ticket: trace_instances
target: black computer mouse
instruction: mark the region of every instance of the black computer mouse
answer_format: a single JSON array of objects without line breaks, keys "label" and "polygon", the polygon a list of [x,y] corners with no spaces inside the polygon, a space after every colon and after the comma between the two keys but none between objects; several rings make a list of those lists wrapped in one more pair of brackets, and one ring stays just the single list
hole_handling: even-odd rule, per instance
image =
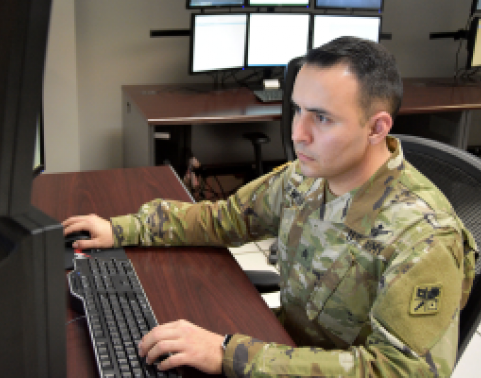
[{"label": "black computer mouse", "polygon": [[64,236],[65,243],[65,247],[71,249],[72,249],[72,245],[75,241],[80,240],[87,240],[91,239],[90,233],[87,231],[79,231],[77,232],[73,232],[68,234]]}]

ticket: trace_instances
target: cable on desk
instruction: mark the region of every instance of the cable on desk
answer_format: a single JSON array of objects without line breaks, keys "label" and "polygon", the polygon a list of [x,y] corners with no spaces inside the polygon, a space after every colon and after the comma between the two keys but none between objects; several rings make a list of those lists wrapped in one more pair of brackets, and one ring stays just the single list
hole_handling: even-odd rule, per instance
[{"label": "cable on desk", "polygon": [[80,316],[67,322],[66,325],[67,326],[72,323],[82,319],[86,319],[86,317],[87,316],[84,315]]}]

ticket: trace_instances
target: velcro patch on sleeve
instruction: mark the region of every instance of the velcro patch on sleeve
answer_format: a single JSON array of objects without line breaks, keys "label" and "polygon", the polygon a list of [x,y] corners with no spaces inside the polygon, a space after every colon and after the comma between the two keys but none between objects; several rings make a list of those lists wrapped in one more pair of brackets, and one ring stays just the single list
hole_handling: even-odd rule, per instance
[{"label": "velcro patch on sleeve", "polygon": [[423,355],[437,342],[451,322],[453,317],[460,305],[463,273],[450,250],[450,242],[452,245],[452,235],[438,236],[430,245],[428,250],[424,250],[425,246],[422,242],[414,253],[422,252],[419,260],[406,270],[400,270],[398,275],[387,286],[386,291],[380,294],[373,305],[372,312],[373,316],[391,333],[419,355]]},{"label": "velcro patch on sleeve", "polygon": [[442,289],[442,284],[438,283],[434,284],[426,285],[421,285],[415,286],[412,297],[410,305],[410,314],[415,315],[428,315],[438,313],[440,309],[443,290]]}]

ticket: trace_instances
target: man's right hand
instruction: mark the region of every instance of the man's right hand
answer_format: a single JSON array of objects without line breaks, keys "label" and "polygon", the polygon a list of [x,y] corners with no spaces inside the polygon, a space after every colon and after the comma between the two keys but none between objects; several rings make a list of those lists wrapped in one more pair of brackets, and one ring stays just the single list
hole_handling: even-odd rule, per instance
[{"label": "man's right hand", "polygon": [[114,246],[114,239],[112,227],[109,221],[99,217],[95,214],[70,217],[62,222],[64,229],[64,235],[65,235],[78,231],[89,231],[91,238],[90,240],[80,240],[74,243],[73,247],[79,249],[93,249],[110,248]]}]

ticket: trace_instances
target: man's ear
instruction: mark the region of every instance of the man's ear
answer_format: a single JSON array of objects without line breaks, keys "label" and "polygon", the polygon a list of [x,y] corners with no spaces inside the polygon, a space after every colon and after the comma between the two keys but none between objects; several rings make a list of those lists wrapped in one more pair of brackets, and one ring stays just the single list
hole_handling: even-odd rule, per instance
[{"label": "man's ear", "polygon": [[391,115],[385,111],[381,111],[373,115],[370,120],[369,123],[370,130],[369,139],[370,144],[377,144],[384,140],[392,128],[393,122]]}]

